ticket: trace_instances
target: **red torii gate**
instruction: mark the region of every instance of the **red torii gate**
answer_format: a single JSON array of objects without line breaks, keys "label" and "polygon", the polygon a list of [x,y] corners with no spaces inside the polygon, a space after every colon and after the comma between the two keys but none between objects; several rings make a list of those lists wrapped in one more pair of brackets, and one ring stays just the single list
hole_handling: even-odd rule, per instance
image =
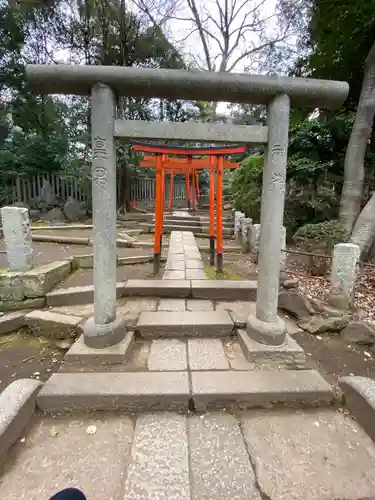
[{"label": "red torii gate", "polygon": [[[173,184],[172,178],[175,172],[184,172],[186,177],[186,190],[188,202],[188,206],[190,210],[190,174],[192,174],[193,200],[193,209],[195,209],[195,191],[197,182],[196,171],[205,168],[210,169],[210,264],[214,266],[215,244],[215,223],[214,218],[215,196],[215,171],[216,173],[216,254],[217,272],[221,272],[223,268],[223,244],[222,211],[223,207],[222,188],[224,168],[236,168],[240,165],[223,160],[225,156],[246,152],[247,146],[200,147],[202,148],[172,146],[137,142],[133,142],[132,147],[134,151],[156,155],[145,157],[145,161],[141,162],[141,166],[155,168],[156,172],[155,226],[154,237],[154,272],[159,272],[162,242],[164,211],[165,172],[171,173],[171,184]],[[196,159],[195,156],[208,157],[208,159]],[[185,157],[179,158],[170,157],[171,155]]]}]

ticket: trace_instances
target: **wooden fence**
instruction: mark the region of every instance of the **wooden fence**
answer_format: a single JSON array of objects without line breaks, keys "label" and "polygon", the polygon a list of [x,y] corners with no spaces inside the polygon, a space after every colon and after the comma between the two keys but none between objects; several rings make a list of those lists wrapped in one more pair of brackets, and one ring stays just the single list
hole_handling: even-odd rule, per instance
[{"label": "wooden fence", "polygon": [[[30,203],[31,200],[37,199],[40,194],[44,181],[48,181],[51,185],[54,192],[62,201],[66,201],[70,197],[80,201],[90,203],[91,201],[91,179],[65,175],[53,173],[39,173],[29,177],[10,175],[3,184],[0,194],[0,205],[5,205],[17,202]],[[130,199],[138,202],[153,203],[156,197],[155,188],[155,179],[149,178],[141,178],[133,181],[130,188]],[[175,180],[174,185],[174,200],[182,201],[186,199],[186,191],[184,182]],[[165,199],[168,200],[169,196],[169,179],[167,176],[165,188]],[[120,186],[118,183],[117,188],[117,196],[119,196]],[[202,201],[208,197],[202,195]]]}]

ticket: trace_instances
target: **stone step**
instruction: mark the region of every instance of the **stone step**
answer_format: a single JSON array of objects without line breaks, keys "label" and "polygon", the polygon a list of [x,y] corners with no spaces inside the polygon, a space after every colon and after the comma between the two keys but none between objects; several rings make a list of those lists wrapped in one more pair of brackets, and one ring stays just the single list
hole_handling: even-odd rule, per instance
[{"label": "stone step", "polygon": [[171,311],[159,311],[155,312],[141,312],[136,329],[143,337],[150,338],[185,337],[229,337],[233,334],[234,325],[227,311],[183,311],[179,312]]},{"label": "stone step", "polygon": [[289,406],[302,405],[317,406],[330,404],[335,397],[331,387],[316,370],[276,370],[242,371],[199,371],[191,373],[192,395],[196,410],[216,409],[227,408],[232,405],[239,408],[267,407],[277,404],[284,404]]},{"label": "stone step", "polygon": [[[41,390],[37,398],[37,406],[46,413],[62,413],[78,411],[116,411],[139,412],[164,411],[187,411],[192,402],[197,411],[230,408],[267,408],[275,405],[298,406],[321,406],[331,404],[334,399],[334,394],[330,385],[314,370],[264,370],[242,371],[222,370],[212,371],[151,371],[147,372],[65,373],[61,372],[53,374]],[[188,385],[191,376],[191,386]]]},{"label": "stone step", "polygon": [[40,392],[37,398],[37,406],[46,413],[60,413],[78,411],[89,411],[100,410],[109,411],[124,410],[130,412],[141,412],[173,410],[187,410],[190,396],[188,372],[169,372],[84,373],[56,373],[51,376]]}]

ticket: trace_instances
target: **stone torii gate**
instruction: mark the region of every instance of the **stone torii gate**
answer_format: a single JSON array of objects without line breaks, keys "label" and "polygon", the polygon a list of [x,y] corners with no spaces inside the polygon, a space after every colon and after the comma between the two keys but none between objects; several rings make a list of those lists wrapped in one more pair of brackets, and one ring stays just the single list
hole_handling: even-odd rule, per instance
[{"label": "stone torii gate", "polygon": [[[116,168],[115,137],[125,137],[130,139],[183,140],[245,144],[267,144],[264,167],[261,209],[261,226],[256,314],[248,316],[247,331],[251,337],[261,343],[271,345],[282,345],[285,341],[285,325],[278,315],[278,301],[282,227],[283,217],[290,106],[333,109],[339,107],[347,97],[349,86],[343,82],[287,77],[193,71],[104,66],[62,65],[27,65],[26,76],[34,92],[44,94],[49,93],[91,95],[92,105],[92,175],[94,234],[94,317],[88,320],[84,329],[84,341],[87,346],[99,349],[117,344],[125,337],[125,330],[122,318],[116,317]],[[216,124],[127,121],[116,119],[116,96],[217,101],[268,105],[267,126],[240,126]]]}]

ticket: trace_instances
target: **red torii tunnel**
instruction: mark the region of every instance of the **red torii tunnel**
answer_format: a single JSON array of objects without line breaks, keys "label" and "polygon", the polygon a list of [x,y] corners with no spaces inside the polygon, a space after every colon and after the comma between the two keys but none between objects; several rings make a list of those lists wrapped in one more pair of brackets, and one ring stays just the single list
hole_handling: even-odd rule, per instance
[{"label": "red torii tunnel", "polygon": [[[214,266],[215,258],[215,239],[216,241],[216,260],[217,272],[223,272],[223,223],[222,219],[223,209],[223,174],[224,168],[238,168],[239,164],[228,161],[223,158],[236,154],[243,154],[247,149],[247,145],[233,146],[207,147],[183,147],[137,142],[133,142],[132,147],[134,151],[151,154],[155,156],[147,156],[139,165],[143,167],[156,169],[155,227],[154,234],[154,269],[155,273],[159,271],[162,245],[165,191],[165,172],[171,175],[169,203],[169,209],[172,210],[173,177],[175,173],[185,173],[188,206],[190,210],[190,176],[192,176],[193,210],[196,206],[196,191],[199,198],[199,189],[197,172],[202,169],[209,169],[210,175],[209,193],[210,221],[210,264]],[[215,232],[215,197],[216,199],[216,235]],[[216,190],[215,187],[215,173],[216,175]]]}]

